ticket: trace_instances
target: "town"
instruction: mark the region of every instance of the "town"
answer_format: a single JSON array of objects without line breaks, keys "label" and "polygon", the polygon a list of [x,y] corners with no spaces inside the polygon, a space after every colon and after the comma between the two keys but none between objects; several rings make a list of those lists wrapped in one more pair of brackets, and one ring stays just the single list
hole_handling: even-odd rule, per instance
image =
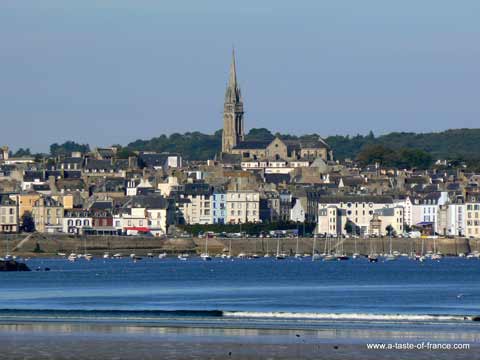
[{"label": "town", "polygon": [[6,145],[0,149],[0,233],[34,232],[49,234],[90,235],[137,235],[159,237],[174,235],[212,233],[225,236],[234,234],[266,235],[275,230],[297,229],[304,236],[332,237],[359,236],[421,237],[427,236],[480,238],[480,175],[456,168],[440,167],[419,170],[385,166],[376,162],[363,166],[353,160],[335,161],[335,151],[321,137],[307,140],[285,139],[277,136],[268,141],[246,141],[243,102],[233,55],[224,103],[222,148],[214,158],[204,161],[185,161],[181,153],[162,153],[138,151],[124,155],[117,146],[95,148],[90,151],[52,154],[48,159],[36,159],[30,155],[13,156]]}]

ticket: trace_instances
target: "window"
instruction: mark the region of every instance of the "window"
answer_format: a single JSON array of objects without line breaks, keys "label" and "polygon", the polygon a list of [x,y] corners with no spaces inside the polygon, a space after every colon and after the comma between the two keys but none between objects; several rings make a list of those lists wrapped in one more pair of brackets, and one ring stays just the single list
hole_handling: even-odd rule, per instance
[{"label": "window", "polygon": [[89,220],[84,220],[83,224],[84,222],[84,226],[89,226]]},{"label": "window", "polygon": [[68,220],[68,226],[73,226],[73,220]]},{"label": "window", "polygon": [[81,220],[77,219],[79,220],[76,220],[75,224],[77,225],[75,226],[81,226],[82,223]]}]

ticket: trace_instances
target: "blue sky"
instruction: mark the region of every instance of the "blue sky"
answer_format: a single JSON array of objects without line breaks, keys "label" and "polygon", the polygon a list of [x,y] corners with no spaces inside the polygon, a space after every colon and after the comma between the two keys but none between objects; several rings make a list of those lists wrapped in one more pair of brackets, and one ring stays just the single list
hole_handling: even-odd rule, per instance
[{"label": "blue sky", "polygon": [[29,147],[36,151],[46,151],[51,143],[70,139],[93,145],[125,144],[136,139],[195,130],[211,133],[222,126],[223,97],[228,75],[232,44],[236,47],[238,74],[245,102],[246,127],[266,127],[274,131],[298,134],[316,132],[323,135],[367,133],[371,129],[377,134],[393,131],[427,131],[463,127],[479,127],[480,50],[478,41],[480,33],[480,4],[478,0],[449,1],[439,0],[405,1],[311,0],[296,1],[246,0],[238,2],[223,1],[61,0],[1,0],[0,6],[0,143],[14,148]]}]

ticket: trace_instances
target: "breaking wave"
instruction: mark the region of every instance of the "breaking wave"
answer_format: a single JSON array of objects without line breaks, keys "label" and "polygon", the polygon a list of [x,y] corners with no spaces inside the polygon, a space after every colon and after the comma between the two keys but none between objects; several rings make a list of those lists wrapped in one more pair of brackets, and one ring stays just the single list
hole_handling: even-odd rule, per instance
[{"label": "breaking wave", "polygon": [[17,319],[25,321],[32,320],[67,320],[71,319],[78,320],[95,320],[110,319],[114,320],[139,321],[158,320],[167,318],[171,320],[191,318],[202,319],[214,318],[233,319],[251,319],[279,321],[339,321],[346,322],[350,321],[357,322],[414,322],[418,323],[425,322],[449,322],[480,321],[480,315],[421,314],[386,314],[364,313],[327,313],[305,312],[268,312],[236,311],[208,310],[102,310],[98,309],[90,310],[71,310],[29,309],[25,310],[19,309],[0,309],[0,322],[4,319]]}]

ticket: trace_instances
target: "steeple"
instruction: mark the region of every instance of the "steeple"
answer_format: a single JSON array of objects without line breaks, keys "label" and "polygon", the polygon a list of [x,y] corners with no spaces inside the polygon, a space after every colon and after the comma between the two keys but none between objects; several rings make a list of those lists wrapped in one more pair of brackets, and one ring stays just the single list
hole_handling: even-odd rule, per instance
[{"label": "steeple", "polygon": [[241,92],[237,80],[235,52],[233,48],[232,53],[232,60],[230,68],[229,80],[225,94],[224,111],[224,125],[222,139],[222,152],[230,153],[233,148],[244,139],[243,106],[243,102]]},{"label": "steeple", "polygon": [[239,87],[237,81],[236,64],[235,55],[235,51],[233,47],[232,52],[232,63],[231,61],[229,80],[226,92],[225,99],[225,103],[237,103],[242,101],[241,95],[241,91]]}]

